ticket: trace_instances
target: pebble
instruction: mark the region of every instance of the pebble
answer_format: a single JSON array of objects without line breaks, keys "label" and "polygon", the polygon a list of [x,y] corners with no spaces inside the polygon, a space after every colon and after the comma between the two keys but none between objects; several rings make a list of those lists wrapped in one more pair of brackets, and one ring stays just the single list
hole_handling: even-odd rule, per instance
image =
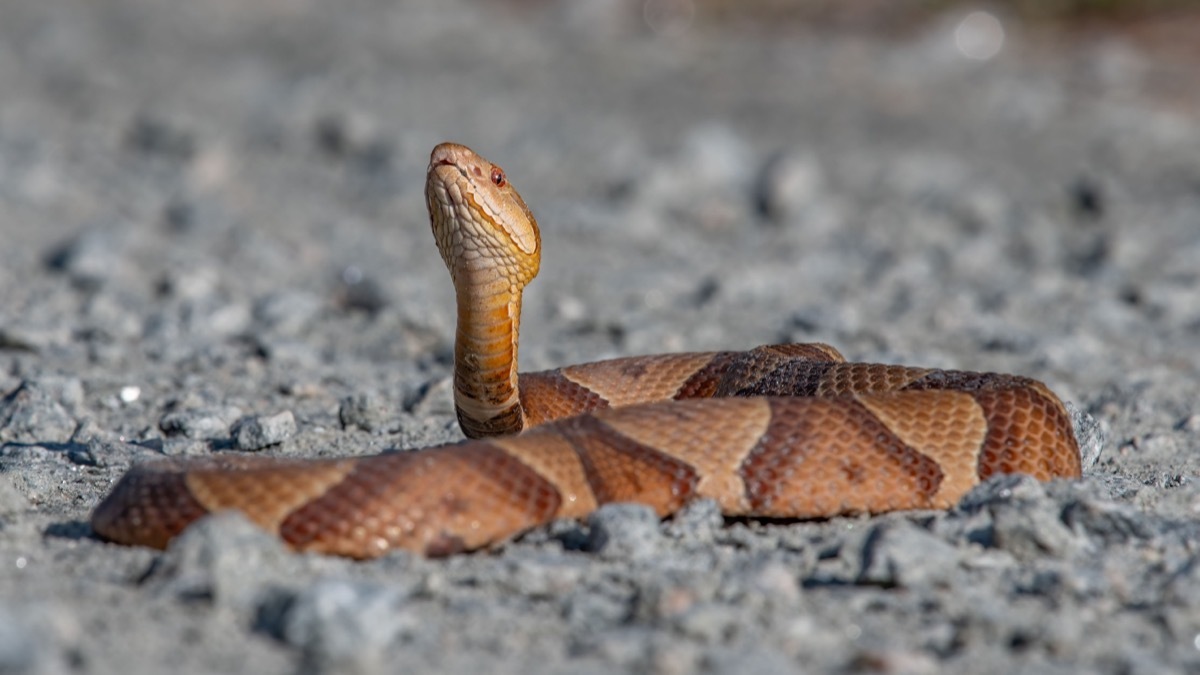
[{"label": "pebble", "polygon": [[584,575],[586,562],[580,559],[541,556],[533,558],[524,558],[516,560],[509,564],[506,584],[516,593],[533,598],[542,598],[557,597],[566,594],[580,582]]},{"label": "pebble", "polygon": [[1061,517],[1061,508],[1048,494],[1045,485],[1026,475],[1007,475],[994,478],[971,490],[960,502],[959,509],[986,513],[990,521],[984,544],[1006,551],[1021,561],[1030,561],[1047,557],[1069,558],[1087,549],[1087,542],[1065,525]]},{"label": "pebble", "polygon": [[368,432],[374,432],[384,429],[394,417],[382,396],[378,392],[370,391],[365,391],[353,394],[342,399],[339,408],[338,415],[343,428],[355,427]]},{"label": "pebble", "polygon": [[81,408],[83,396],[82,383],[77,378],[47,377],[23,381],[18,388],[6,396],[0,403],[0,441],[11,441],[27,443],[64,443],[71,439],[78,423],[70,410]]},{"label": "pebble", "polygon": [[794,658],[765,644],[753,647],[733,648],[715,648],[707,650],[701,660],[704,666],[705,672],[718,673],[736,673],[740,675],[777,675],[783,673],[805,672],[805,669],[799,666]]},{"label": "pebble", "polygon": [[312,322],[322,307],[322,301],[314,294],[302,291],[290,290],[274,292],[261,298],[254,303],[253,318],[265,328],[278,334],[292,336],[299,335]]},{"label": "pebble", "polygon": [[170,437],[162,440],[161,445],[161,451],[163,455],[172,457],[179,456],[205,456],[210,453],[211,447],[208,441],[199,439],[194,439],[186,437]]},{"label": "pebble", "polygon": [[5,518],[22,513],[29,507],[29,501],[16,484],[17,477],[10,473],[0,472],[0,518]]},{"label": "pebble", "polygon": [[7,350],[17,350],[35,353],[43,350],[52,344],[60,341],[61,335],[55,335],[54,331],[40,330],[28,326],[12,325],[0,326],[0,349]]},{"label": "pebble", "polygon": [[709,546],[724,526],[724,519],[718,503],[711,499],[699,499],[691,502],[675,513],[667,522],[664,529],[667,535],[692,545]]},{"label": "pebble", "polygon": [[1109,545],[1141,540],[1148,541],[1163,533],[1165,529],[1161,524],[1156,527],[1153,521],[1140,511],[1129,505],[1100,500],[1089,496],[1083,496],[1068,503],[1062,510],[1061,520],[1065,526],[1078,535],[1085,535],[1091,540],[1097,540]]},{"label": "pebble", "polygon": [[27,613],[8,607],[0,607],[0,673],[9,673],[16,674],[45,672],[47,653],[33,626],[29,625]]},{"label": "pebble", "polygon": [[258,450],[281,443],[295,435],[298,428],[293,414],[289,409],[273,415],[260,415],[243,417],[235,423],[231,429],[231,433],[235,448],[241,450]]},{"label": "pebble", "polygon": [[169,436],[181,436],[190,440],[228,438],[230,421],[238,418],[241,413],[236,407],[225,408],[191,408],[169,412],[160,417],[159,429]]},{"label": "pebble", "polygon": [[748,571],[749,579],[749,588],[774,602],[790,606],[794,606],[801,599],[801,588],[798,582],[797,573],[777,559],[757,564]]},{"label": "pebble", "polygon": [[96,225],[88,228],[59,245],[47,255],[47,264],[53,269],[64,272],[76,287],[87,289],[96,289],[110,279],[115,271],[120,269],[124,265],[122,258],[125,245],[124,239],[115,229]]},{"label": "pebble", "polygon": [[407,595],[394,586],[343,580],[325,580],[296,592],[268,628],[286,643],[302,650],[303,671],[314,673],[366,673],[387,671],[386,651],[390,645],[418,629],[422,619],[406,605]]},{"label": "pebble", "polygon": [[857,579],[858,583],[903,588],[923,587],[940,583],[948,583],[958,570],[961,554],[956,547],[925,529],[905,520],[879,523],[870,529],[863,541],[861,558],[862,567]]},{"label": "pebble", "polygon": [[770,156],[761,169],[754,185],[755,204],[760,216],[770,223],[782,224],[799,215],[819,201],[825,188],[824,171],[815,156],[785,149]]},{"label": "pebble", "polygon": [[1101,424],[1084,410],[1068,401],[1064,402],[1071,420],[1080,449],[1081,460],[1083,471],[1088,472],[1094,467],[1102,452],[1106,441],[1104,429]]},{"label": "pebble", "polygon": [[1058,557],[1068,557],[1082,548],[1083,544],[1062,522],[1057,506],[1051,503],[1039,504],[1022,501],[1014,501],[994,506],[991,511],[993,522],[992,537],[995,547],[1012,553],[1018,560],[1032,561],[1047,555]]},{"label": "pebble", "polygon": [[131,149],[147,155],[158,156],[181,162],[190,161],[197,149],[197,142],[194,134],[176,121],[143,112],[133,119],[126,133],[126,145]]},{"label": "pebble", "polygon": [[158,290],[164,297],[178,300],[199,301],[206,301],[212,299],[218,292],[222,281],[219,268],[214,266],[194,265],[174,267],[166,271],[164,275],[158,284]]},{"label": "pebble", "polygon": [[158,558],[144,581],[159,593],[172,596],[186,602],[203,602],[244,612],[250,611],[261,601],[270,580],[286,576],[285,567],[290,556],[282,542],[276,537],[262,530],[239,512],[227,511],[207,516],[193,523],[170,543],[166,552]]},{"label": "pebble", "polygon": [[744,613],[738,608],[721,603],[703,602],[691,607],[672,619],[672,623],[676,631],[690,640],[709,645],[722,643],[729,640],[736,631],[745,618]]},{"label": "pebble", "polygon": [[659,518],[652,508],[641,504],[618,503],[603,505],[587,518],[589,533],[586,549],[608,559],[638,560],[651,558],[660,551],[663,541]]},{"label": "pebble", "polygon": [[455,408],[452,377],[439,377],[423,383],[412,391],[406,398],[404,405],[405,410],[417,416],[422,417],[455,416]]},{"label": "pebble", "polygon": [[298,370],[315,368],[321,364],[322,360],[320,353],[311,343],[300,339],[270,335],[257,335],[254,339],[255,345],[258,351],[264,358],[272,363],[293,368]]}]

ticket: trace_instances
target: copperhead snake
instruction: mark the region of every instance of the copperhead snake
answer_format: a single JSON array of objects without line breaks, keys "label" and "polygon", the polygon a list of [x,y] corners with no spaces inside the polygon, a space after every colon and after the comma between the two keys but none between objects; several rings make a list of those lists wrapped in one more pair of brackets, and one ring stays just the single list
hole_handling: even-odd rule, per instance
[{"label": "copperhead snake", "polygon": [[847,362],[834,348],[821,344],[772,345],[741,352],[685,353],[624,358],[517,375],[518,334],[523,287],[538,273],[542,243],[536,220],[501,168],[461,145],[444,143],[432,150],[425,193],[433,232],[456,289],[458,312],[453,383],[456,412],[467,441],[433,448],[345,459],[301,460],[232,456],[186,461],[163,460],[133,466],[94,511],[91,527],[104,540],[162,548],[190,523],[209,513],[234,508],[297,549],[369,559],[397,547],[436,556],[488,546],[555,518],[579,518],[608,502],[641,502],[665,517],[696,498],[713,498],[729,516],[808,518],[909,509],[949,509],[973,486],[997,473],[1026,473],[1040,480],[1081,475],[1080,453],[1068,414],[1058,397],[1037,380],[1017,376]]}]

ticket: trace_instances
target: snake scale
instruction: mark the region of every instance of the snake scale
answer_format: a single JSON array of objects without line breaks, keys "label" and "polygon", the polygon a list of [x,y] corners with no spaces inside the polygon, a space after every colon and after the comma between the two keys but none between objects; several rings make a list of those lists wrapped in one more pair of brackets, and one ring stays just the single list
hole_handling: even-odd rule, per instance
[{"label": "snake scale", "polygon": [[232,455],[196,460],[160,460],[133,466],[92,514],[92,528],[107,541],[163,547],[190,523],[212,512],[235,508],[297,549],[370,559],[396,547],[435,556],[486,547],[553,519],[584,516],[606,502],[640,502],[665,517],[696,498],[713,498],[729,516],[807,518],[908,509],[949,509],[973,486],[997,473],[1025,473],[1042,480],[1081,475],[1080,451],[1064,404],[1042,382],[1018,376],[846,362],[836,350],[823,344],[772,345],[741,352],[685,353],[624,358],[517,375],[518,334],[523,287],[538,273],[542,243],[535,218],[501,169],[461,144],[443,143],[432,150],[425,191],[433,232],[456,289],[458,311],[453,386],[458,420],[469,441],[432,448],[345,459],[301,460]]}]

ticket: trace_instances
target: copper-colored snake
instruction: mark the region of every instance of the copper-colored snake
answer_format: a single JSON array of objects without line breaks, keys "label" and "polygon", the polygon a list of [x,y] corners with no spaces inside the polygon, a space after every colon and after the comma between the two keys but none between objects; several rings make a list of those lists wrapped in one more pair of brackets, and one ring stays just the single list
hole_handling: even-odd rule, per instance
[{"label": "copper-colored snake", "polygon": [[1024,377],[845,362],[837,350],[822,344],[767,346],[744,352],[689,353],[625,358],[517,376],[517,343],[522,289],[538,272],[542,241],[534,218],[501,169],[462,145],[444,143],[433,149],[425,191],[434,234],[457,291],[458,315],[453,393],[462,430],[473,440],[442,447],[356,458],[307,461],[238,456],[197,461],[162,461],[133,467],[95,511],[91,524],[99,536],[117,542],[162,547],[192,521],[215,511],[235,508],[297,549],[368,558],[397,547],[437,555],[483,547],[555,518],[584,516],[604,503],[626,501],[646,503],[664,517],[695,498],[714,498],[726,515],[805,518],[953,506],[968,489],[994,474],[1020,472],[1043,480],[1081,475],[1080,454],[1068,415],[1061,401],[1041,383]]}]

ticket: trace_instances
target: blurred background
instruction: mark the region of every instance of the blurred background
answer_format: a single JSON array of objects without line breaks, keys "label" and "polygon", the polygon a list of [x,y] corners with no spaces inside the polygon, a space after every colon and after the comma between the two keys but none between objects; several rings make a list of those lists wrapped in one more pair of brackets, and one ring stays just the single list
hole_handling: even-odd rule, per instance
[{"label": "blurred background", "polygon": [[[504,1],[268,0],[11,0],[0,5],[0,213],[2,284],[15,289],[49,271],[85,288],[121,289],[109,310],[133,318],[178,293],[181,334],[221,338],[248,329],[257,299],[289,287],[339,307],[394,312],[425,336],[402,349],[380,343],[359,350],[408,358],[452,330],[451,292],[429,238],[421,188],[430,147],[443,139],[466,143],[505,167],[542,223],[547,253],[542,282],[533,285],[527,327],[558,325],[527,362],[540,367],[585,357],[780,340],[831,339],[855,356],[957,363],[987,343],[1025,343],[1008,333],[1060,304],[1062,288],[1040,297],[1023,287],[1046,272],[1107,281],[1122,298],[1161,297],[1172,307],[1188,292],[1150,289],[1137,279],[1188,276],[1194,220],[1187,209],[1196,186],[1200,6],[1183,0],[962,2],[907,0],[508,0]],[[9,300],[10,313],[34,316],[32,333],[69,346],[59,315],[41,320],[42,295]],[[101,333],[142,338],[161,323],[127,318]],[[965,314],[995,314],[995,326],[959,342]],[[911,341],[872,328],[903,320],[919,328]],[[934,285],[967,293],[957,306],[927,292]],[[727,308],[724,325],[697,309]]]},{"label": "blurred background", "polygon": [[[49,269],[89,288],[115,280],[132,315],[171,292],[259,296],[284,286],[371,311],[390,306],[435,334],[447,335],[451,294],[428,236],[421,189],[429,149],[442,139],[464,142],[505,167],[543,224],[551,289],[535,283],[527,310],[565,326],[578,350],[531,355],[539,367],[566,358],[726,344],[734,340],[695,308],[722,301],[751,340],[835,338],[859,356],[927,357],[978,352],[978,339],[958,345],[898,344],[867,329],[902,319],[959,332],[959,313],[998,307],[1009,286],[1047,268],[1108,281],[1129,298],[1179,294],[1144,290],[1136,275],[1187,274],[1192,220],[1181,211],[1200,180],[1196,167],[1200,6],[1183,0],[955,2],[936,0],[540,0],[472,1],[300,0],[10,0],[0,5],[0,229],[5,242],[2,282],[13,288]],[[191,319],[198,331],[220,322],[218,335],[238,334],[250,319],[218,302]],[[923,293],[932,284],[975,291],[960,312]],[[1026,320],[1055,303],[1050,296],[1012,318]],[[147,327],[132,323],[105,331],[140,337]],[[34,295],[7,304],[16,313],[41,301]],[[618,290],[592,301],[597,283]],[[786,319],[763,305],[786,305]],[[1162,236],[1142,236],[1147,223]]]}]

